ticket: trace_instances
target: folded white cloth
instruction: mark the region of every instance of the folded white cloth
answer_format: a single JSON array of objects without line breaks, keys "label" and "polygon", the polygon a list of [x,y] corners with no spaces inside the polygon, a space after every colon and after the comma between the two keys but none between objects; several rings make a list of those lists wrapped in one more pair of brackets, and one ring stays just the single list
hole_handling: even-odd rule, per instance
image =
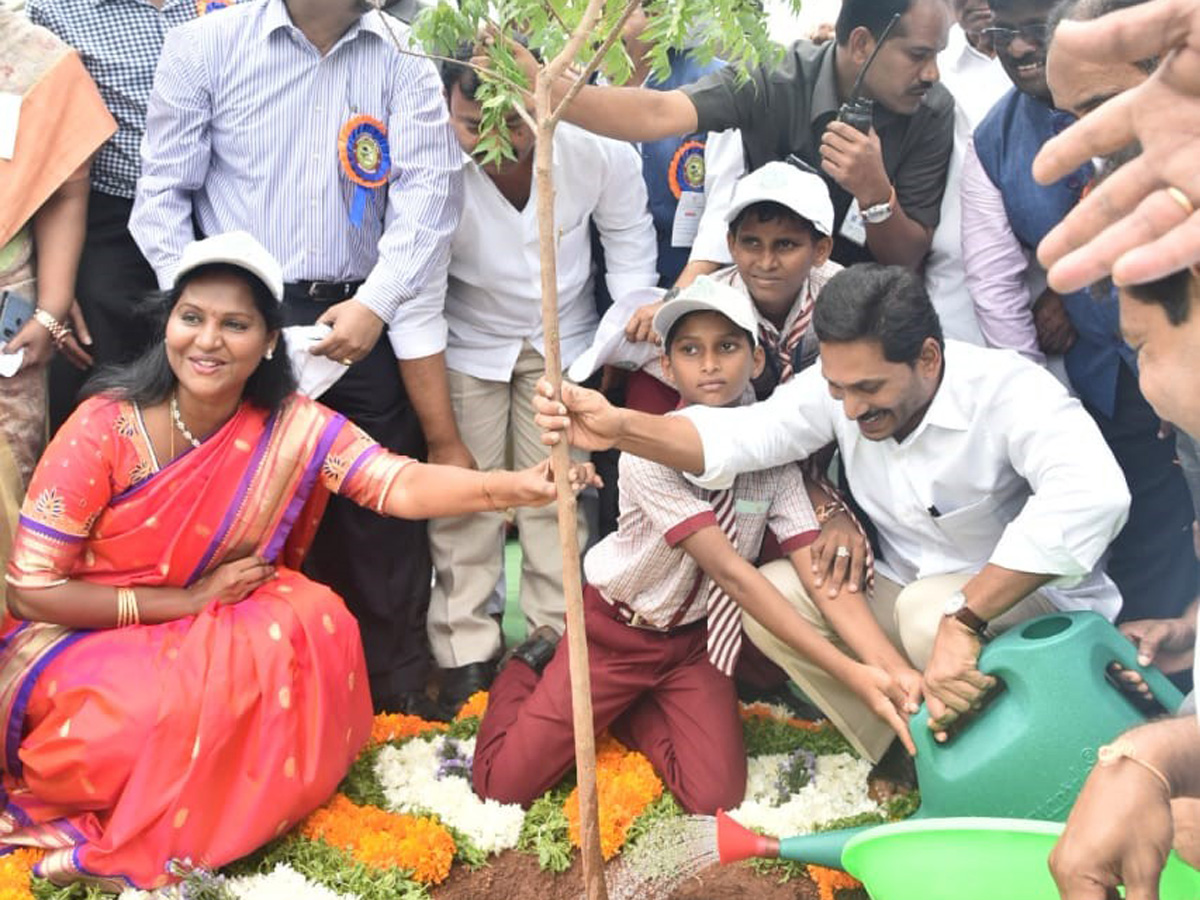
[{"label": "folded white cloth", "polygon": [[24,357],[24,347],[13,353],[4,352],[5,344],[0,344],[0,377],[11,377],[19,371]]},{"label": "folded white cloth", "polygon": [[641,288],[628,292],[614,302],[600,319],[592,345],[572,363],[568,370],[568,378],[577,383],[583,382],[602,366],[607,364],[630,370],[640,369],[647,363],[661,356],[661,347],[653,342],[631,342],[625,338],[625,327],[640,307],[661,301],[666,291],[660,288]]},{"label": "folded white cloth", "polygon": [[299,386],[299,392],[312,399],[317,399],[338,381],[347,370],[343,364],[327,357],[314,355],[309,352],[311,347],[333,331],[327,324],[316,324],[308,326],[291,326],[283,329],[290,361]]}]

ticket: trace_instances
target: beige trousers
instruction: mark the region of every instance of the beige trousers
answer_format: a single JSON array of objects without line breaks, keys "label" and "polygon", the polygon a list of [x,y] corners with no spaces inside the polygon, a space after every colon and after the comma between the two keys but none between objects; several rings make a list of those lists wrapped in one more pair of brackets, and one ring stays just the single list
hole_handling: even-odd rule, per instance
[{"label": "beige trousers", "polygon": [[[770,658],[781,667],[865,758],[878,762],[896,735],[850,688],[776,638],[748,615],[742,616],[746,634]],[[905,587],[876,574],[874,593],[867,604],[886,636],[919,671],[925,668],[932,653],[934,640],[948,598],[970,580],[970,574],[952,574],[924,578]],[[854,655],[834,632],[807,593],[790,560],[778,560],[764,565],[760,570],[805,619],[847,655]],[[1056,610],[1040,592],[1029,596],[989,624],[992,631],[997,633],[1025,620]]]},{"label": "beige trousers", "polygon": [[[440,667],[456,667],[497,657],[501,647],[500,627],[487,611],[487,603],[503,570],[504,518],[500,512],[481,513],[430,520],[429,533],[435,577],[427,620],[427,631],[434,657]],[[540,432],[534,424],[531,401],[536,383],[544,371],[545,359],[529,342],[524,343],[509,383],[490,381],[448,370],[451,403],[461,436],[481,470],[506,467],[506,451],[511,441],[513,469],[534,465],[547,456],[548,448],[540,443]],[[515,518],[523,556],[520,590],[521,606],[530,629],[549,624],[561,633],[564,619],[561,554],[555,503],[537,509],[517,508]],[[580,547],[585,545],[588,532],[582,511],[577,515]],[[571,452],[576,459],[587,459],[587,453]]]}]

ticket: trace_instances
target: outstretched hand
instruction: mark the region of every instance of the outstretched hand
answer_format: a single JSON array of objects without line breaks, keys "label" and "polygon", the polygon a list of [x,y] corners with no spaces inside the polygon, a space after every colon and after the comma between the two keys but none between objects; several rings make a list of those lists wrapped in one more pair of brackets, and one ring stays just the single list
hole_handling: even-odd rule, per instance
[{"label": "outstretched hand", "polygon": [[[544,506],[558,497],[552,458],[548,458],[531,467],[514,473],[511,496],[507,498],[512,506]],[[588,486],[603,487],[602,479],[596,473],[594,465],[589,462],[572,462],[567,474],[573,493],[577,494]]]},{"label": "outstretched hand", "polygon": [[553,386],[543,377],[537,383],[532,401],[535,412],[534,421],[542,430],[542,443],[551,446],[566,438],[572,446],[587,450],[604,450],[614,446],[620,434],[620,410],[612,406],[601,393],[564,382],[561,389],[562,399],[556,400]]},{"label": "outstretched hand", "polygon": [[1041,241],[1038,258],[1049,268],[1049,283],[1061,293],[1079,289],[1110,273],[1118,284],[1138,283],[1156,279],[1200,261],[1200,213],[1191,210],[1200,204],[1200,53],[1200,5],[1191,0],[1158,0],[1085,22],[1063,21],[1056,32],[1053,50],[1106,65],[1114,60],[1137,61],[1158,56],[1163,60],[1146,82],[1113,98],[1045,144],[1034,161],[1033,175],[1045,185],[1060,179],[1091,158],[1110,154],[1138,141],[1143,152],[1100,183]]}]

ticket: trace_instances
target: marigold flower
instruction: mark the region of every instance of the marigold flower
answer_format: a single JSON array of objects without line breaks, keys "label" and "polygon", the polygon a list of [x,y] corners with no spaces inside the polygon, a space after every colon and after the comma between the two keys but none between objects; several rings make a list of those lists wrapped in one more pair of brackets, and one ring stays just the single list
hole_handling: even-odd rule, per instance
[{"label": "marigold flower", "polygon": [[817,886],[820,900],[835,900],[837,891],[845,889],[862,888],[862,883],[844,871],[809,864],[807,868],[810,876]]},{"label": "marigold flower", "polygon": [[399,713],[397,714],[380,714],[375,716],[372,725],[370,744],[380,744],[395,740],[401,740],[430,732],[444,732],[449,727],[444,723],[425,720],[417,716]]},{"label": "marigold flower", "polygon": [[428,884],[439,884],[448,876],[456,849],[454,841],[448,831],[434,819],[393,813],[371,806],[358,806],[342,794],[337,794],[329,803],[312,813],[300,826],[301,835],[311,840],[318,840],[347,852],[357,861],[376,868],[395,867],[412,871],[414,880]]},{"label": "marigold flower", "polygon": [[[663,785],[649,761],[643,754],[630,751],[606,733],[600,736],[596,747],[600,838],[602,854],[605,859],[611,859],[624,843],[630,826],[663,791]],[[580,832],[578,787],[570,793],[564,804],[564,811],[568,819],[570,841],[575,846],[580,846]]]},{"label": "marigold flower", "polygon": [[475,717],[482,717],[486,710],[488,702],[488,692],[484,690],[476,692],[470,696],[460,709],[456,716],[456,721],[461,721],[468,718]]},{"label": "marigold flower", "polygon": [[45,856],[44,851],[30,848],[19,848],[12,852],[0,857],[0,900],[32,900],[30,881],[33,866]]}]

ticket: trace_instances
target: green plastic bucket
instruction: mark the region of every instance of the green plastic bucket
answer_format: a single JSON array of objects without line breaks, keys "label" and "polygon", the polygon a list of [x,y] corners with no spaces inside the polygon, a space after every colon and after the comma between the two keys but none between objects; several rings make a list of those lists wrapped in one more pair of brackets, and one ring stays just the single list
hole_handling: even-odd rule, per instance
[{"label": "green plastic bucket", "polygon": [[[848,841],[841,858],[845,870],[863,882],[873,900],[1056,900],[1060,897],[1046,863],[1063,824],[1016,819],[964,817],[908,821],[871,828]],[[1200,897],[1200,874],[1172,854],[1160,882],[1160,900],[1195,900]]]}]

